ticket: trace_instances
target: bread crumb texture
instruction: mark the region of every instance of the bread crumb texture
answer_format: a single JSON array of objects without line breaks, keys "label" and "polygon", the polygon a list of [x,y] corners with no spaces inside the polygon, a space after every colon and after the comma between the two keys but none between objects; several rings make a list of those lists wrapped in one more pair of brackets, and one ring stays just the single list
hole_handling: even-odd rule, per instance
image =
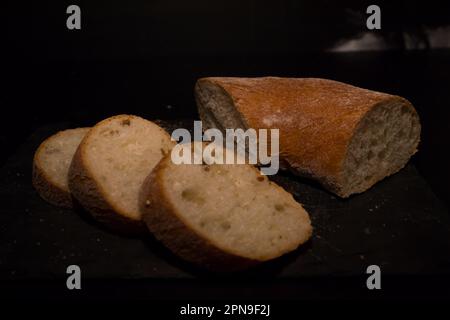
[{"label": "bread crumb texture", "polygon": [[74,154],[82,139],[89,130],[89,128],[78,128],[76,129],[70,129],[58,132],[45,140],[41,145],[37,151],[34,159],[35,163],[44,174],[47,179],[56,186],[69,193],[68,182],[68,171]]},{"label": "bread crumb texture", "polygon": [[[96,185],[104,201],[119,214],[133,219],[140,220],[140,214],[138,206],[138,193],[143,181],[162,157],[162,153],[169,153],[173,144],[168,133],[155,124],[140,117],[129,115],[119,115],[102,121],[93,127],[80,146],[81,158],[82,165]],[[90,189],[85,189],[83,199],[89,198]]]},{"label": "bread crumb texture", "polygon": [[[312,232],[311,222],[308,213],[294,199],[292,195],[259,173],[255,167],[248,165],[217,164],[207,165],[174,165],[167,156],[155,170],[153,177],[144,183],[142,198],[144,218],[150,229],[160,236],[161,241],[169,241],[168,246],[177,249],[182,253],[191,250],[201,250],[201,246],[189,248],[190,243],[185,243],[182,230],[170,229],[170,235],[165,235],[161,223],[168,220],[166,215],[170,215],[198,237],[220,251],[230,255],[257,261],[263,261],[275,258],[293,250],[308,240]],[[148,210],[148,202],[157,203]],[[149,192],[157,188],[158,192]],[[161,194],[162,198],[154,199]]]}]

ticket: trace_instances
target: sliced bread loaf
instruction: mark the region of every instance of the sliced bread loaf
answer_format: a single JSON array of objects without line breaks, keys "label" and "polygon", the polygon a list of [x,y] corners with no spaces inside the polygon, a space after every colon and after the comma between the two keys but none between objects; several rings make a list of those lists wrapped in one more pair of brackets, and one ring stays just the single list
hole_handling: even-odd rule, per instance
[{"label": "sliced bread loaf", "polygon": [[308,214],[290,193],[261,175],[255,167],[249,165],[225,164],[198,165],[192,164],[174,164],[169,154],[160,162],[146,179],[140,192],[140,204],[143,218],[151,232],[164,244],[175,253],[187,260],[214,270],[232,270],[244,268],[260,262],[276,258],[295,249],[310,238],[312,229]]},{"label": "sliced bread loaf", "polygon": [[147,175],[164,155],[170,152],[173,144],[168,133],[154,123],[136,116],[128,115],[119,115],[104,120],[95,125],[82,141],[75,154],[69,172],[69,187],[75,198],[98,220],[114,230],[130,234],[138,233],[145,229],[138,207],[138,196],[141,185]]},{"label": "sliced bread loaf", "polygon": [[51,136],[41,143],[34,156],[33,163],[32,183],[37,191],[43,199],[55,205],[63,207],[72,207],[73,203],[68,184],[68,175],[69,167],[75,152],[81,140],[89,130],[89,128],[78,128],[61,131]]}]

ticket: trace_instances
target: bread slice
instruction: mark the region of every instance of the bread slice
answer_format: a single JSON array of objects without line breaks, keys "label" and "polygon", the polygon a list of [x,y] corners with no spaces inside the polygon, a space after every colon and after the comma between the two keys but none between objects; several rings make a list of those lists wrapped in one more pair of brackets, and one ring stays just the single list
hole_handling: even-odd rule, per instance
[{"label": "bread slice", "polygon": [[209,269],[223,271],[245,268],[260,262],[276,258],[295,249],[310,238],[312,229],[308,213],[294,199],[292,195],[260,173],[255,167],[249,165],[227,164],[174,164],[169,154],[160,162],[146,179],[141,189],[140,202],[143,218],[151,232],[166,246],[181,257]]},{"label": "bread slice", "polygon": [[223,78],[213,77],[198,80],[195,90],[199,112],[204,128],[238,128],[247,129],[276,128],[280,130],[280,166],[288,168],[296,174],[312,178],[320,182],[325,188],[344,198],[356,193],[363,192],[382,179],[400,170],[417,150],[421,128],[418,115],[411,103],[404,98],[360,88],[332,80],[308,78],[279,78],[275,77],[253,78]]},{"label": "bread slice", "polygon": [[74,154],[81,140],[89,130],[89,128],[78,128],[61,131],[51,136],[41,143],[34,155],[33,164],[32,182],[35,188],[42,198],[52,204],[63,207],[72,207],[73,203],[68,184],[68,173],[70,164]]},{"label": "bread slice", "polygon": [[170,152],[173,143],[168,133],[154,123],[133,115],[119,115],[104,120],[95,125],[81,142],[74,156],[69,172],[69,188],[74,196],[96,219],[115,231],[131,234],[141,233],[145,229],[138,206],[138,196],[141,185],[147,175],[164,155]]}]

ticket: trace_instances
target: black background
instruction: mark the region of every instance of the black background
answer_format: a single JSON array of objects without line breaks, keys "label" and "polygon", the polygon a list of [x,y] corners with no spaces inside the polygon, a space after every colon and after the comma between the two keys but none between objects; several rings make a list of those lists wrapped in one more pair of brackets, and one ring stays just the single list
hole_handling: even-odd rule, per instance
[{"label": "black background", "polygon": [[[421,150],[413,160],[436,194],[448,205],[450,197],[449,178],[448,134],[450,97],[450,50],[430,48],[424,30],[450,25],[450,3],[446,1],[376,1],[382,11],[382,30],[373,32],[383,38],[392,49],[387,51],[335,53],[328,50],[344,39],[357,36],[365,31],[366,7],[373,2],[361,1],[259,1],[253,0],[231,1],[186,1],[160,0],[159,1],[68,1],[10,2],[2,15],[6,25],[2,43],[3,60],[1,104],[3,115],[0,137],[3,163],[36,128],[49,123],[65,121],[74,126],[91,125],[102,118],[119,113],[132,113],[152,119],[158,118],[169,119],[196,117],[193,89],[196,79],[203,76],[265,76],[320,77],[334,79],[367,88],[404,96],[416,106],[423,124]],[[69,4],[79,4],[82,12],[82,30],[66,29],[66,9]],[[424,50],[406,50],[405,35],[411,36]]]}]

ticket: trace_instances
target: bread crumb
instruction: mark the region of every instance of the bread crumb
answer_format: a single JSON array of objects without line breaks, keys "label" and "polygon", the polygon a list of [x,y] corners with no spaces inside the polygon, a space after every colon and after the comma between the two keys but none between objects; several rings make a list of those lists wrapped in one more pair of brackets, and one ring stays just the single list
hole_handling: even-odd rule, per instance
[{"label": "bread crumb", "polygon": [[45,151],[46,154],[50,154],[59,153],[61,150],[57,148],[53,147],[48,147]]},{"label": "bread crumb", "polygon": [[185,200],[197,203],[202,204],[205,202],[205,199],[195,190],[191,188],[186,188],[188,189],[183,190],[181,194],[182,198],[186,199]]},{"label": "bread crumb", "polygon": [[231,227],[231,226],[230,222],[226,221],[224,221],[221,223],[221,227],[225,230],[229,230]]}]

